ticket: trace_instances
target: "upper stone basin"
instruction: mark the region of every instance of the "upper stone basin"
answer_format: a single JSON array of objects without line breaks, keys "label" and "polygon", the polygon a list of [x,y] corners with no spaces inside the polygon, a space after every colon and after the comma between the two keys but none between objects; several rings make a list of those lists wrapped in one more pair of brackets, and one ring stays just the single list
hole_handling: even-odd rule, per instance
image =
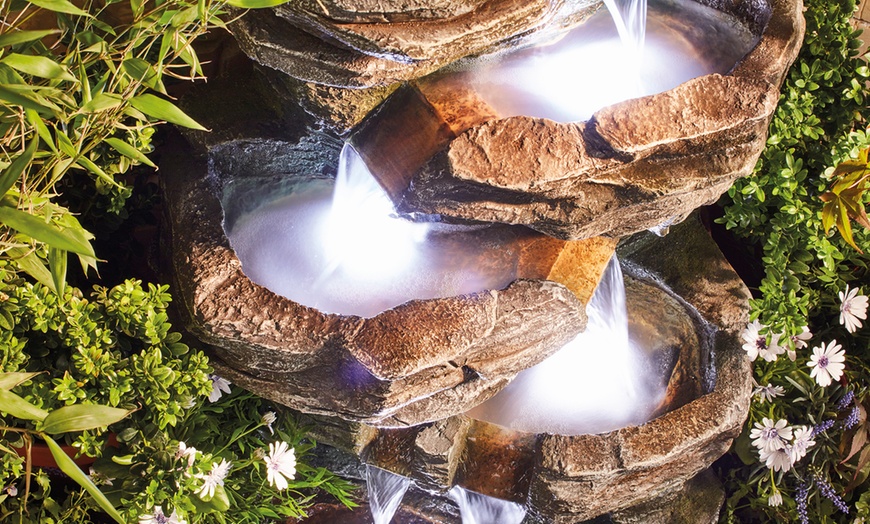
[{"label": "upper stone basin", "polygon": [[334,415],[379,426],[406,426],[441,419],[467,410],[497,392],[518,372],[546,358],[583,329],[586,321],[584,307],[616,244],[606,238],[575,242],[559,241],[519,227],[498,225],[492,227],[511,230],[512,249],[520,254],[516,280],[505,288],[452,297],[410,301],[369,318],[328,314],[280,296],[248,279],[226,236],[224,226],[271,195],[284,194],[309,181],[333,177],[339,142],[314,132],[293,143],[265,140],[232,141],[212,148],[207,160],[183,151],[167,156],[164,181],[174,275],[188,328],[203,341],[212,345],[215,359],[228,379],[265,397],[305,412]]},{"label": "upper stone basin", "polygon": [[[291,25],[289,34],[245,16],[236,32],[243,49],[256,60],[300,83],[292,91],[310,111],[337,118],[333,123],[349,136],[402,213],[437,216],[439,220],[494,222],[524,225],[558,238],[579,239],[602,235],[618,237],[679,222],[697,207],[713,202],[738,178],[750,174],[767,140],[767,127],[779,97],[779,87],[801,44],[804,28],[801,0],[772,0],[768,2],[700,2],[730,15],[760,37],[756,46],[729,71],[701,76],[662,93],[624,101],[601,109],[587,121],[562,123],[542,118],[500,115],[469,89],[444,76],[443,67],[468,55],[485,55],[525,43],[525,38],[577,25],[598,7],[571,3],[493,1],[467,5],[440,18],[410,9],[406,22],[390,22],[396,15],[387,13],[380,23],[347,22],[343,9],[314,10],[295,5],[256,15]],[[300,33],[312,47],[305,50],[275,41]],[[347,62],[324,61],[326,48],[355,56]],[[449,27],[460,37],[439,40],[441,32],[421,29],[435,25]],[[385,102],[369,113],[369,109],[389,94]],[[348,106],[367,109],[351,112]]]}]

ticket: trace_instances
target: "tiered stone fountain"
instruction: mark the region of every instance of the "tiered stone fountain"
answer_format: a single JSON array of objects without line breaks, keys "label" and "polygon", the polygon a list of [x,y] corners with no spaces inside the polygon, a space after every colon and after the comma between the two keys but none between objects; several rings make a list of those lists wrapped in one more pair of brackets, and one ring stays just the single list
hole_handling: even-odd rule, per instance
[{"label": "tiered stone fountain", "polygon": [[[707,74],[661,93],[606,106],[584,122],[562,123],[524,116],[502,117],[466,86],[440,69],[456,60],[525,45],[582,23],[600,6],[580,1],[351,2],[320,0],[249,13],[234,25],[234,33],[243,51],[259,63],[254,74],[215,80],[183,99],[186,109],[215,132],[187,135],[191,145],[167,154],[163,164],[172,269],[188,329],[211,347],[217,370],[235,383],[313,417],[318,439],[366,462],[412,478],[419,489],[440,495],[455,485],[526,505],[535,519],[571,523],[604,515],[621,522],[697,522],[702,514],[712,521],[721,501],[710,496],[702,472],[728,448],[746,416],[751,378],[738,336],[746,322],[747,291],[694,218],[660,238],[642,231],[681,223],[696,207],[714,201],[737,177],[749,174],[762,148],[784,73],[796,54],[803,33],[800,2],[711,3],[758,36],[758,44],[726,74]],[[455,242],[477,243],[494,237],[513,258],[513,282],[501,289],[408,302],[369,317],[325,313],[283,297],[250,280],[226,235],[243,215],[270,199],[334,177],[343,138],[349,138],[400,211],[421,220],[481,225],[464,231]],[[546,359],[586,327],[585,305],[615,249],[627,270],[632,337],[645,339],[657,362],[668,369],[666,397],[650,422],[595,435],[526,434],[478,420],[464,413],[495,395],[520,372]]]}]

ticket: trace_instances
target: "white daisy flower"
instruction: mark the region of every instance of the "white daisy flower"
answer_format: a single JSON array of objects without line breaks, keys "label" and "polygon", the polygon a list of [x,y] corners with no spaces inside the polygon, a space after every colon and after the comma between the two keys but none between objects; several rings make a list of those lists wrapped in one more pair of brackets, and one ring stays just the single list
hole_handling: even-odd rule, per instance
[{"label": "white daisy flower", "polygon": [[788,426],[787,420],[781,419],[775,422],[767,418],[763,418],[762,423],[755,423],[753,428],[750,433],[750,438],[753,439],[752,444],[761,451],[771,451],[784,448],[788,440],[792,439],[792,428]]},{"label": "white daisy flower", "polygon": [[806,455],[808,449],[816,443],[812,438],[812,429],[804,426],[793,427],[793,435],[794,439],[791,448],[792,458],[792,462],[796,463]]},{"label": "white daisy flower", "polygon": [[270,434],[274,434],[274,429],[273,431],[272,425],[277,419],[276,413],[272,411],[268,411],[262,415],[261,424],[266,425],[270,432]]},{"label": "white daisy flower", "polygon": [[223,393],[229,393],[231,392],[230,388],[231,382],[217,375],[211,374],[208,376],[212,381],[213,388],[208,396],[208,400],[213,403],[220,399]]},{"label": "white daisy flower", "polygon": [[794,349],[787,349],[787,353],[789,358],[793,363],[796,359],[796,350],[805,348],[808,346],[807,341],[811,339],[813,335],[809,330],[807,326],[803,326],[800,334],[791,336],[790,339],[792,341]]},{"label": "white daisy flower", "polygon": [[781,492],[777,491],[768,497],[768,506],[775,507],[780,506],[783,502]]},{"label": "white daisy flower", "polygon": [[751,361],[755,360],[759,357],[767,361],[775,361],[778,355],[783,353],[785,349],[779,346],[778,342],[780,335],[772,335],[770,343],[767,342],[767,336],[759,333],[766,328],[766,326],[755,320],[746,327],[741,336],[745,342],[742,347],[747,353]]},{"label": "white daisy flower", "polygon": [[206,475],[202,476],[204,479],[204,484],[197,492],[200,498],[206,500],[214,496],[214,493],[217,486],[222,486],[231,468],[232,463],[222,459],[220,463],[213,463],[211,471]]},{"label": "white daisy flower", "polygon": [[193,465],[195,461],[197,451],[195,447],[188,447],[182,440],[178,444],[178,448],[175,454],[175,459],[178,460],[183,458],[187,458],[187,469],[190,469]]},{"label": "white daisy flower", "polygon": [[274,486],[279,490],[283,490],[287,488],[288,484],[287,480],[295,479],[296,467],[295,449],[289,447],[286,442],[274,442],[269,445],[269,455],[264,458],[267,466],[267,477],[270,484]]},{"label": "white daisy flower", "polygon": [[845,354],[840,345],[836,343],[835,339],[826,345],[818,346],[813,348],[813,354],[810,358],[810,362],[807,365],[812,368],[810,376],[815,378],[818,384],[823,387],[829,386],[833,380],[839,380],[843,373],[845,365]]},{"label": "white daisy flower", "polygon": [[858,295],[859,289],[849,289],[848,283],[845,290],[839,293],[839,297],[841,301],[839,322],[846,327],[847,331],[853,333],[862,326],[861,320],[867,320],[868,297],[864,295]]},{"label": "white daisy flower", "polygon": [[787,446],[783,448],[772,450],[760,449],[759,454],[760,458],[770,470],[786,472],[789,471],[794,463],[792,459],[791,446]]},{"label": "white daisy flower", "polygon": [[756,386],[753,395],[757,396],[761,402],[768,402],[784,394],[785,390],[782,386],[774,386],[769,383],[765,386]]},{"label": "white daisy flower", "polygon": [[182,518],[178,516],[175,510],[168,516],[165,515],[161,506],[154,506],[153,512],[139,517],[139,524],[186,524],[186,521]]}]

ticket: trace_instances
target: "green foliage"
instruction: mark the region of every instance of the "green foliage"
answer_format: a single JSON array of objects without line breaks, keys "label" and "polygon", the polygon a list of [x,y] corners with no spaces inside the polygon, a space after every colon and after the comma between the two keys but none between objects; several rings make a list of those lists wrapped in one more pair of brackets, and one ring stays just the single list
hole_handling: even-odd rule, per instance
[{"label": "green foliage", "polygon": [[[870,112],[866,104],[868,72],[867,60],[857,56],[859,41],[848,20],[854,10],[854,0],[811,0],[806,2],[807,31],[804,45],[783,86],[779,105],[770,124],[768,143],[752,176],[737,181],[724,200],[725,215],[720,221],[737,235],[763,246],[765,275],[752,303],[752,315],[771,327],[772,333],[799,334],[809,316],[818,312],[818,308],[828,306],[821,297],[833,295],[849,281],[865,282],[868,278],[867,259],[855,251],[842,237],[830,235],[823,225],[821,195],[825,193],[835,166],[842,161],[857,158],[861,149],[870,145],[870,136],[862,129]],[[856,245],[867,245],[870,232],[858,229],[853,235]],[[870,196],[865,192],[862,197],[866,203]]]},{"label": "green foliage", "polygon": [[[856,5],[853,0],[806,0],[807,31],[803,47],[782,88],[780,103],[771,122],[769,140],[752,176],[738,181],[723,198],[724,216],[721,220],[735,235],[761,247],[764,276],[751,302],[751,319],[761,322],[761,337],[781,354],[754,361],[754,376],[759,387],[751,405],[749,419],[728,460],[732,466],[726,476],[729,495],[722,519],[726,522],[854,522],[856,517],[870,518],[868,507],[870,456],[867,410],[870,405],[870,330],[866,324],[852,333],[840,325],[841,294],[849,285],[868,295],[868,256],[863,253],[870,244],[870,229],[852,226],[851,220],[863,225],[865,204],[870,200],[866,182],[866,151],[870,141],[867,126],[868,69],[866,57],[858,57],[859,40],[849,21]],[[765,420],[785,420],[790,428],[814,428],[813,445],[785,471],[767,466],[749,435],[754,428],[757,435]],[[845,373],[824,388],[811,376],[812,354],[833,341],[842,346],[846,356]],[[764,399],[761,387],[779,388],[777,398]],[[782,497],[782,505],[769,505],[770,496]],[[839,510],[835,498],[851,511],[848,515]],[[806,326],[812,331],[799,338]]]},{"label": "green foliage", "polygon": [[201,65],[191,43],[211,27],[221,26],[222,1],[170,0],[158,3],[85,1],[79,8],[64,0],[43,0],[3,5],[4,24],[0,31],[0,197],[0,255],[19,262],[17,268],[53,289],[64,285],[67,251],[76,254],[84,268],[95,266],[96,258],[89,241],[93,238],[56,198],[58,185],[72,171],[87,173],[93,186],[111,201],[110,210],[118,213],[131,192],[121,177],[137,164],[153,165],[145,155],[150,152],[153,126],[161,120],[192,128],[203,129],[167,99],[166,79],[201,77]]},{"label": "green foliage", "polygon": [[[191,351],[181,340],[181,334],[172,331],[166,311],[170,298],[166,286],[149,285],[146,290],[138,281],[129,281],[110,289],[95,287],[90,300],[82,297],[77,289],[69,287],[61,298],[42,285],[28,283],[8,272],[0,271],[0,315],[9,326],[0,334],[1,372],[48,371],[36,375],[14,389],[35,409],[50,411],[66,406],[101,405],[135,411],[132,419],[142,426],[154,426],[160,429],[175,425],[189,400],[211,392],[207,360],[201,352]],[[73,443],[84,453],[95,457],[106,443],[101,431],[84,431]]]}]

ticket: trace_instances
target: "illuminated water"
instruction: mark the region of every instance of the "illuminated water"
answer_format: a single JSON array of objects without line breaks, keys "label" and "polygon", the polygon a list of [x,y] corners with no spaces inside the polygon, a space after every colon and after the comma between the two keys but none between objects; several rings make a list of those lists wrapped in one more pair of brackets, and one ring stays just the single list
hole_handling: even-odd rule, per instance
[{"label": "illuminated water", "polygon": [[387,524],[391,521],[411,483],[409,478],[366,464],[366,484],[370,508],[374,524]]},{"label": "illuminated water", "polygon": [[454,486],[447,494],[459,506],[462,524],[520,524],[525,516],[527,510],[522,506],[516,503],[499,499],[464,489],[459,486]]},{"label": "illuminated water", "polygon": [[337,181],[316,180],[288,195],[279,197],[240,217],[226,234],[248,278],[282,296],[324,312],[369,317],[413,299],[441,298],[505,287],[516,278],[518,254],[506,248],[513,238],[511,230],[503,227],[466,227],[415,223],[394,217],[389,200],[354,150],[347,145],[342,152]]},{"label": "illuminated water", "polygon": [[[629,5],[623,21],[615,23],[607,10],[601,9],[586,22],[566,34],[559,40],[535,47],[464,62],[453,69],[502,117],[522,115],[546,118],[561,122],[586,121],[597,109],[626,99],[666,91],[692,78],[711,73],[727,73],[757,43],[758,38],[733,17],[690,0],[649,0],[645,30],[639,16],[643,9],[643,0],[623,0]],[[620,32],[632,43],[625,45],[620,37]],[[615,4],[620,0],[606,0]]]},{"label": "illuminated water", "polygon": [[589,322],[586,330],[544,362],[522,372],[504,389],[491,399],[470,411],[469,416],[516,430],[537,433],[544,432],[563,435],[596,434],[646,422],[664,398],[666,385],[640,348],[633,347],[629,338],[623,277],[618,261],[613,257],[587,308]]}]

